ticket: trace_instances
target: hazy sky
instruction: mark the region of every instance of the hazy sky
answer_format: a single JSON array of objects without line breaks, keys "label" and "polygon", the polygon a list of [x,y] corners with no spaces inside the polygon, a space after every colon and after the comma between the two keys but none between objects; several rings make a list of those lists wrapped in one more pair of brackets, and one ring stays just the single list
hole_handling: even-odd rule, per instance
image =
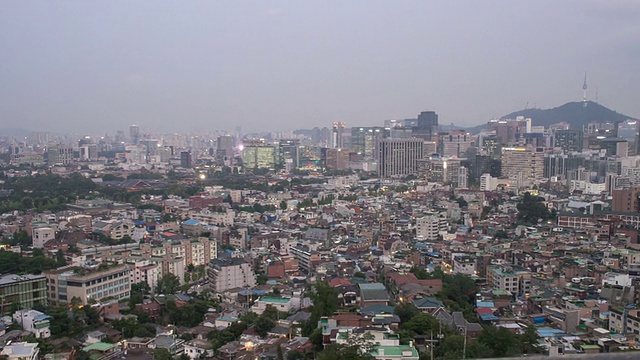
[{"label": "hazy sky", "polygon": [[640,1],[553,1],[431,1],[325,1],[27,1],[0,0],[0,128],[17,127],[33,130],[74,130],[80,132],[115,131],[136,122],[142,129],[164,131],[231,130],[238,124],[245,130],[281,130],[329,125],[333,121],[344,121],[349,125],[380,125],[386,119],[415,117],[422,110],[438,111],[441,123],[476,124],[525,107],[552,107],[581,99],[584,70],[588,72],[589,95],[593,100],[597,86],[600,103],[622,113],[640,117]]}]

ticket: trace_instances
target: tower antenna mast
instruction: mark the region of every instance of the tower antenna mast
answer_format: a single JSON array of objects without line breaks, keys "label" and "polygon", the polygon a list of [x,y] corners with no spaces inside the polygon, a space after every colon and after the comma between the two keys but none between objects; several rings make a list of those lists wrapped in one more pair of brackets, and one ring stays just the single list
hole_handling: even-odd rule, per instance
[{"label": "tower antenna mast", "polygon": [[583,86],[583,107],[586,107],[587,105],[587,72],[585,71],[584,81]]}]

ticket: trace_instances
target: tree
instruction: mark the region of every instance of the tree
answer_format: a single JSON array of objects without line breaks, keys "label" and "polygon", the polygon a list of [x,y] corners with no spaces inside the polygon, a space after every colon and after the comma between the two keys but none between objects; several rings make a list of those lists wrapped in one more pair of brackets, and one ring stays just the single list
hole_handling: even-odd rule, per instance
[{"label": "tree", "polygon": [[417,278],[421,280],[429,279],[430,278],[429,274],[424,268],[420,268],[416,266],[415,266],[410,269],[410,272],[414,274],[416,277]]},{"label": "tree", "polygon": [[319,282],[315,284],[315,289],[310,292],[309,295],[313,302],[313,306],[310,318],[303,329],[303,336],[307,336],[312,333],[321,317],[333,315],[337,308],[338,298],[336,291],[325,282]]},{"label": "tree", "polygon": [[278,345],[277,350],[277,360],[284,360],[283,352],[281,347],[282,346]]},{"label": "tree", "polygon": [[131,287],[131,292],[139,292],[143,294],[150,294],[150,288],[147,282],[142,281],[142,282],[132,284]]},{"label": "tree", "polygon": [[375,345],[373,341],[373,337],[370,333],[362,334],[352,334],[354,333],[348,335],[347,343],[339,345],[335,344],[330,345],[317,356],[316,359],[323,360],[333,360],[337,359],[346,360],[373,360],[374,358],[370,353],[375,349]]},{"label": "tree", "polygon": [[250,326],[254,324],[257,320],[259,316],[256,313],[249,311],[239,317],[239,320],[244,323]]},{"label": "tree", "polygon": [[264,311],[261,316],[262,317],[268,318],[272,320],[277,321],[279,317],[279,313],[277,309],[273,306],[271,305],[267,305]]},{"label": "tree", "polygon": [[306,358],[305,354],[301,351],[297,350],[290,350],[286,355],[286,360],[302,360],[306,359]]},{"label": "tree", "polygon": [[522,351],[523,354],[538,353],[542,351],[538,345],[538,341],[540,337],[537,333],[535,327],[529,325],[521,336]]},{"label": "tree", "polygon": [[180,285],[180,281],[177,276],[169,273],[161,278],[158,284],[158,292],[160,293],[171,294],[175,293],[175,292]]},{"label": "tree", "polygon": [[479,342],[484,345],[492,351],[492,356],[497,357],[518,356],[521,352],[521,342],[519,337],[504,327],[497,328],[492,326],[489,326],[481,333],[477,340]]},{"label": "tree", "polygon": [[540,221],[545,221],[550,219],[554,216],[549,210],[544,203],[542,198],[536,196],[532,196],[529,192],[526,192],[516,207],[518,211],[518,219],[523,221],[525,223],[532,224],[536,224]]},{"label": "tree", "polygon": [[419,314],[419,311],[413,304],[409,303],[403,303],[396,305],[396,306],[394,310],[395,314],[400,318],[402,324],[403,324]]},{"label": "tree", "polygon": [[161,348],[155,348],[153,352],[153,356],[154,360],[172,360],[172,357],[170,353],[167,349]]},{"label": "tree", "polygon": [[265,337],[268,333],[274,326],[275,328],[276,323],[275,321],[269,318],[265,317],[259,317],[255,323],[253,327],[257,334],[261,336],[261,337]]},{"label": "tree", "polygon": [[63,251],[62,250],[58,250],[56,253],[56,259],[57,265],[61,267],[67,264],[67,260],[66,259]]},{"label": "tree", "polygon": [[439,346],[436,347],[436,355],[440,358],[454,360],[463,359],[464,335],[452,334],[444,337]]}]

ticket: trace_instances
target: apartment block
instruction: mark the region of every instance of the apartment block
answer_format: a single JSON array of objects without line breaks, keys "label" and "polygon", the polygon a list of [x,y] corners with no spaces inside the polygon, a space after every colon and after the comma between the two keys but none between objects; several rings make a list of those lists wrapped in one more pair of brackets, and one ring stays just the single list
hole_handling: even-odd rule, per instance
[{"label": "apartment block", "polygon": [[149,260],[146,259],[130,260],[128,264],[131,268],[131,284],[135,284],[143,282],[148,284],[150,289],[151,293],[155,293],[156,285],[158,284],[158,280],[161,278],[161,266]]},{"label": "apartment block", "polygon": [[241,259],[231,258],[226,259],[217,259],[211,260],[208,266],[208,276],[212,290],[216,292],[223,292],[228,290],[249,287],[255,287],[257,283],[255,274],[250,264]]},{"label": "apartment block", "polygon": [[32,233],[33,248],[43,248],[46,242],[55,238],[55,229],[48,227],[36,227],[38,228],[33,228]]},{"label": "apartment block", "polygon": [[289,252],[298,262],[299,268],[305,272],[308,273],[314,269],[314,263],[317,263],[320,259],[320,255],[315,251],[313,251],[306,246],[299,245],[299,246],[289,248]]},{"label": "apartment block", "polygon": [[131,283],[131,268],[127,265],[92,265],[83,267],[67,266],[45,272],[49,289],[48,294],[48,300],[56,304],[63,303],[70,303],[73,298],[77,298],[81,303],[86,305],[91,301],[101,301],[109,299],[122,299],[130,297]]},{"label": "apartment block", "polygon": [[617,307],[610,307],[609,324],[609,330],[622,334],[633,334],[635,338],[635,341],[640,341],[640,309],[636,309]]},{"label": "apartment block", "polygon": [[19,305],[25,309],[31,309],[35,304],[47,305],[47,289],[45,276],[41,275],[23,275],[5,274],[0,277],[0,307],[0,314],[4,315],[8,313],[14,303]]},{"label": "apartment block", "polygon": [[492,285],[494,289],[497,289],[510,292],[515,296],[529,296],[531,288],[531,272],[524,270],[517,270],[510,266],[490,266],[487,271],[487,277],[488,283]]},{"label": "apartment block", "polygon": [[533,182],[543,178],[544,172],[544,153],[543,148],[521,147],[516,148],[502,148],[501,166],[502,176],[513,180],[520,179],[526,182]]},{"label": "apartment block", "polygon": [[446,231],[448,227],[448,222],[446,217],[442,215],[432,214],[420,218],[416,220],[416,235],[426,240],[437,240],[439,236],[442,231]]},{"label": "apartment block", "polygon": [[19,310],[12,315],[14,322],[21,325],[24,330],[34,334],[35,338],[40,339],[48,338],[51,336],[49,316],[41,312],[34,310]]},{"label": "apartment block", "polygon": [[638,212],[640,209],[640,185],[634,186],[624,189],[618,190],[613,190],[612,210],[616,212]]},{"label": "apartment block", "polygon": [[561,309],[561,308],[545,306],[542,310],[549,320],[559,326],[563,331],[567,332],[571,332],[575,331],[580,322],[580,311],[571,309]]}]

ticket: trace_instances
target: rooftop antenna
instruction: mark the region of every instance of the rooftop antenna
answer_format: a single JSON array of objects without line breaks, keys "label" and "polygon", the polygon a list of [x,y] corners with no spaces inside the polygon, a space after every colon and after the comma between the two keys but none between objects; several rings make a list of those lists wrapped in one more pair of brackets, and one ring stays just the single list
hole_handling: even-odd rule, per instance
[{"label": "rooftop antenna", "polygon": [[587,72],[585,71],[584,81],[583,86],[583,107],[586,107],[587,105]]}]

